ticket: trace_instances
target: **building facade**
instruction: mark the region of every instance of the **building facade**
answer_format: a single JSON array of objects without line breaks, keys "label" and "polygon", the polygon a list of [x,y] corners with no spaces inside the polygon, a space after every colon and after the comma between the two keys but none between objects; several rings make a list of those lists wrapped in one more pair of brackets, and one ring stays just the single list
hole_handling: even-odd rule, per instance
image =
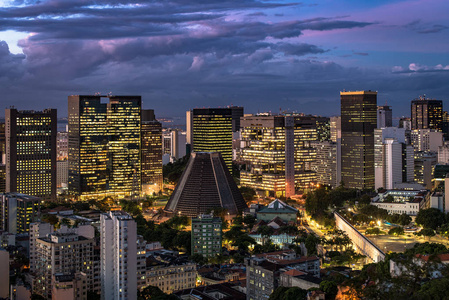
[{"label": "building facade", "polygon": [[393,127],[392,126],[392,111],[391,106],[386,105],[384,106],[378,106],[377,109],[377,128]]},{"label": "building facade", "polygon": [[0,195],[0,209],[1,217],[0,230],[9,232],[15,234],[28,233],[30,228],[30,224],[38,218],[40,211],[40,205],[41,199],[36,197],[18,193],[5,193]]},{"label": "building facade", "polygon": [[142,190],[143,194],[152,195],[153,193],[157,193],[162,189],[163,185],[162,162],[162,124],[155,119],[154,112],[153,110],[142,110],[141,139],[142,137],[141,147],[141,151],[142,173],[141,177],[142,183]]},{"label": "building facade", "polygon": [[36,240],[36,264],[33,288],[33,292],[47,298],[52,297],[52,287],[54,283],[54,276],[57,274],[70,274],[80,272],[86,274],[87,287],[91,290],[93,281],[92,263],[94,239],[88,239],[75,233],[60,233],[56,232],[51,234],[46,237],[41,237]]},{"label": "building facade", "polygon": [[420,129],[432,129],[442,131],[443,121],[443,104],[441,100],[433,100],[426,98],[423,96],[419,98],[411,101],[411,130]]},{"label": "building facade", "polygon": [[[69,96],[68,101],[69,115],[69,193],[81,200],[85,199],[111,196],[116,197],[132,197],[141,193],[141,162],[140,158],[141,140],[141,96]],[[109,103],[103,103],[102,98],[107,98]]]},{"label": "building facade", "polygon": [[29,237],[29,251],[30,255],[29,257],[30,267],[30,271],[33,272],[36,270],[37,250],[36,240],[41,237],[45,237],[49,234],[53,233],[54,230],[53,225],[43,222],[36,222],[30,224]]},{"label": "building facade", "polygon": [[5,122],[6,126],[5,130],[6,142],[6,192],[16,192],[34,196],[44,199],[56,199],[56,145],[57,123],[57,113],[56,109],[49,109],[42,111],[19,111],[16,109],[12,108],[5,110]]},{"label": "building facade", "polygon": [[428,129],[418,129],[410,131],[410,135],[411,142],[416,152],[427,151],[438,152],[439,147],[443,145],[444,138],[443,137],[443,133],[436,130]]},{"label": "building facade", "polygon": [[101,280],[102,299],[112,300],[117,299],[137,299],[137,294],[138,284],[137,279],[138,275],[137,262],[138,262],[137,255],[137,227],[136,223],[131,216],[126,213],[119,211],[111,211],[100,216],[100,220],[101,272],[100,276]]},{"label": "building facade", "polygon": [[346,187],[362,189],[368,188],[369,189],[374,188],[375,183],[374,166],[374,130],[377,125],[377,92],[367,91],[354,91],[352,92],[341,92],[341,117],[342,135],[341,150],[342,180]]},{"label": "building facade", "polygon": [[199,254],[207,258],[214,257],[218,254],[222,254],[222,222],[221,218],[210,215],[201,215],[197,218],[192,218],[192,233],[191,237],[192,241],[192,255]]},{"label": "building facade", "polygon": [[232,172],[232,130],[233,120],[232,116],[233,112],[231,108],[206,108],[202,109],[192,109],[193,152],[220,152],[230,172]]},{"label": "building facade", "polygon": [[195,263],[171,264],[164,264],[163,263],[148,267],[146,273],[146,286],[155,286],[159,288],[162,292],[170,294],[176,291],[195,287],[197,278],[197,267]]},{"label": "building facade", "polygon": [[337,187],[341,180],[341,163],[340,165],[341,157],[341,147],[340,142],[323,141],[323,142],[316,141],[311,143],[311,146],[315,149],[316,153],[316,158],[311,165],[313,170],[316,174],[318,184],[322,184],[329,185],[333,187]]}]

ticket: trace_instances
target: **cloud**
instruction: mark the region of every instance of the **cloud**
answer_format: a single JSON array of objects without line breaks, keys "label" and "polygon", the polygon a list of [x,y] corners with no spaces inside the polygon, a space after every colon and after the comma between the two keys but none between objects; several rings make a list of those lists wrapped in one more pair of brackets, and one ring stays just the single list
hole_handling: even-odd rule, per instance
[{"label": "cloud", "polygon": [[418,19],[408,23],[404,26],[406,28],[414,31],[421,34],[438,33],[444,30],[449,28],[449,27],[444,25],[438,24],[432,24],[428,22],[424,22],[420,19]]},{"label": "cloud", "polygon": [[401,66],[395,66],[392,68],[392,72],[395,73],[422,73],[427,72],[425,73],[432,72],[449,72],[449,65],[443,66],[445,65],[439,64],[432,66],[423,65],[416,63],[410,63],[407,69]]}]

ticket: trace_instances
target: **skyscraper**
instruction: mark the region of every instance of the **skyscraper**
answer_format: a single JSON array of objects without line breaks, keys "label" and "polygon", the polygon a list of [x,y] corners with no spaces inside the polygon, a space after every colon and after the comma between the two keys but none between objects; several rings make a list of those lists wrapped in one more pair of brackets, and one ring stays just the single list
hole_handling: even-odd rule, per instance
[{"label": "skyscraper", "polygon": [[192,117],[193,119],[193,152],[220,152],[230,172],[232,172],[232,108],[205,108],[203,109],[193,109]]},{"label": "skyscraper", "polygon": [[341,118],[342,140],[341,148],[342,170],[342,180],[346,187],[363,189],[366,188],[373,189],[375,184],[374,167],[374,130],[377,125],[377,92],[369,91],[355,91],[347,92],[345,91],[340,93],[341,97]]},{"label": "skyscraper", "polygon": [[142,138],[141,152],[142,172],[142,189],[143,193],[148,194],[156,193],[162,189],[163,180],[162,167],[162,124],[156,120],[153,110],[142,110],[141,138]]},{"label": "skyscraper", "polygon": [[412,130],[419,129],[432,129],[442,131],[443,123],[443,104],[441,100],[433,100],[426,98],[423,96],[417,99],[411,101],[411,116]]},{"label": "skyscraper", "polygon": [[119,211],[111,211],[100,216],[101,271],[101,289],[102,291],[101,298],[109,300],[130,299],[137,299],[137,241],[137,227],[136,223],[131,216],[126,213]]},{"label": "skyscraper", "polygon": [[392,113],[391,106],[384,105],[386,106],[378,106],[377,109],[377,128],[393,127],[392,126]]},{"label": "skyscraper", "polygon": [[44,199],[56,199],[56,145],[57,123],[57,113],[56,109],[49,109],[42,111],[19,111],[16,109],[13,108],[5,110],[6,130],[6,192],[16,192],[34,196]]},{"label": "skyscraper", "polygon": [[375,188],[377,189],[381,187],[388,189],[394,189],[396,184],[407,182],[412,182],[414,179],[414,153],[413,146],[407,145],[406,132],[405,128],[388,127],[375,129],[375,146]]},{"label": "skyscraper", "polygon": [[[98,96],[68,96],[69,138],[69,193],[81,199],[110,196],[121,197],[129,197],[141,192],[141,162],[140,158],[141,136],[141,96]],[[104,104],[101,98],[108,98],[109,102]]]},{"label": "skyscraper", "polygon": [[30,224],[37,219],[40,211],[40,205],[41,199],[37,197],[27,195],[18,193],[5,193],[0,195],[0,230],[9,232],[15,234],[28,233],[30,228]]}]

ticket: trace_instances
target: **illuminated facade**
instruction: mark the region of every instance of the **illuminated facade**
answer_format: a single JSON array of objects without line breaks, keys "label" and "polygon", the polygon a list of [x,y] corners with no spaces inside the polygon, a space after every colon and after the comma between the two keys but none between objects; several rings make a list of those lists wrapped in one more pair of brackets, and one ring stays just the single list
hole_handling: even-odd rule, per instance
[{"label": "illuminated facade", "polygon": [[232,172],[232,108],[206,108],[204,109],[193,109],[192,117],[193,119],[193,152],[220,152],[230,172]]},{"label": "illuminated facade", "polygon": [[142,110],[142,119],[141,136],[142,140],[141,145],[142,153],[141,151],[142,173],[142,193],[150,195],[159,192],[162,188],[163,181],[162,166],[162,124],[155,119],[154,110]]},{"label": "illuminated facade", "polygon": [[[246,116],[241,119],[241,144],[239,156],[239,162],[246,167],[240,174],[241,185],[264,191],[276,197],[294,195],[295,190],[304,190],[317,182],[316,174],[312,169],[312,163],[316,157],[316,149],[312,147],[311,142],[318,140],[318,132],[328,132],[319,136],[325,136],[329,137],[329,122],[324,118],[312,116],[282,116],[258,115],[256,116]],[[319,131],[325,123],[326,131]]]},{"label": "illuminated facade", "polygon": [[420,97],[419,99],[412,100],[411,105],[411,124],[412,130],[417,129],[432,129],[442,131],[443,127],[443,104],[441,100],[431,100],[424,97]]},{"label": "illuminated facade", "polygon": [[311,144],[316,150],[316,159],[312,163],[312,170],[316,172],[316,177],[317,183],[322,184],[329,185],[333,187],[337,187],[340,183],[341,179],[339,175],[341,173],[340,168],[340,151],[338,143],[336,143],[329,141],[325,141],[321,142],[317,141]]},{"label": "illuminated facade", "polygon": [[346,187],[363,189],[366,188],[370,189],[374,188],[375,183],[374,160],[374,130],[377,125],[377,92],[367,91],[354,91],[352,92],[341,92],[341,121],[342,137],[341,148],[342,180]]},{"label": "illuminated facade", "polygon": [[56,109],[49,109],[42,111],[19,111],[12,108],[5,110],[6,128],[6,192],[16,192],[31,195],[45,199],[56,199],[56,144],[57,122],[57,113]]},{"label": "illuminated facade", "polygon": [[221,218],[203,214],[196,218],[192,218],[192,224],[191,247],[192,255],[199,254],[207,258],[214,257],[222,252],[222,222]]},{"label": "illuminated facade", "polygon": [[18,193],[5,193],[0,195],[0,230],[15,234],[27,233],[30,229],[30,224],[37,219],[39,212],[41,199],[36,197]]},{"label": "illuminated facade", "polygon": [[[117,197],[127,197],[139,194],[141,190],[141,164],[140,157],[141,135],[141,96],[69,96],[68,100],[69,114],[69,132],[68,136],[69,142],[69,193],[81,199],[99,198],[108,196]],[[102,98],[108,98],[109,103],[102,103]]]}]

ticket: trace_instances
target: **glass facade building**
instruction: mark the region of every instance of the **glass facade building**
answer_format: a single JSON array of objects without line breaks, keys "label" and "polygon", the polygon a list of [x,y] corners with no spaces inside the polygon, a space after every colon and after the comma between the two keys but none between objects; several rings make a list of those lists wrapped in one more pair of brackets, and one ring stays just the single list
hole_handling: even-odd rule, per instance
[{"label": "glass facade building", "polygon": [[6,161],[6,192],[15,192],[35,196],[44,199],[56,199],[56,145],[57,123],[57,113],[56,109],[49,109],[42,111],[19,111],[16,109],[13,108],[5,110]]},{"label": "glass facade building", "polygon": [[411,105],[411,118],[412,130],[417,129],[433,129],[437,130],[442,131],[443,127],[443,104],[441,100],[434,100],[426,99],[423,97],[418,99],[412,100]]},{"label": "glass facade building", "polygon": [[366,188],[370,189],[374,188],[375,183],[374,160],[374,130],[377,125],[377,92],[369,91],[353,91],[351,92],[341,92],[341,134],[342,138],[341,147],[341,178],[346,187],[362,189]]},{"label": "glass facade building", "polygon": [[[141,162],[140,157],[141,135],[141,96],[93,96],[69,96],[68,101],[69,132],[68,137],[69,147],[68,151],[69,171],[69,194],[83,200],[93,198],[100,198],[109,196],[116,197],[129,197],[141,192]],[[107,98],[108,102],[104,103],[102,99]]]},{"label": "glass facade building", "polygon": [[206,108],[204,109],[193,109],[192,117],[193,119],[193,152],[219,152],[222,156],[230,172],[232,172],[232,130],[233,126],[232,117],[232,108]]}]

